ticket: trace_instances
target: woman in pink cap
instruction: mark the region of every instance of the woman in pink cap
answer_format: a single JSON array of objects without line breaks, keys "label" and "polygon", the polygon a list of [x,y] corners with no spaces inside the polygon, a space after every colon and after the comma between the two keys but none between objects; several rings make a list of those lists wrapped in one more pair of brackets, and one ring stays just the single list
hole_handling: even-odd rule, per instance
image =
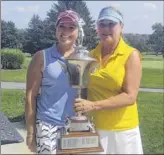
[{"label": "woman in pink cap", "polygon": [[57,146],[57,141],[59,134],[60,129],[64,126],[66,118],[74,115],[73,105],[72,105],[76,94],[76,90],[70,87],[68,79],[68,75],[65,58],[75,51],[75,42],[78,36],[78,30],[80,18],[76,12],[70,10],[66,10],[59,13],[56,23],[56,36],[58,43],[49,48],[36,52],[28,68],[27,74],[26,91],[26,99],[25,110],[27,133],[26,139],[26,143],[28,147],[32,152],[36,152],[39,154],[56,154]]}]

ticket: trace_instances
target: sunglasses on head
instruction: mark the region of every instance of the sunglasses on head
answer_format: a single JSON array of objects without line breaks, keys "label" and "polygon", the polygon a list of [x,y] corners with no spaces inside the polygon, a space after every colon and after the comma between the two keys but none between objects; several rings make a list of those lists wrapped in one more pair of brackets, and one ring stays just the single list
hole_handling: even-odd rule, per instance
[{"label": "sunglasses on head", "polygon": [[112,28],[116,25],[117,25],[117,23],[112,21],[100,21],[99,23],[98,21],[98,26],[101,28],[107,28],[105,27]]},{"label": "sunglasses on head", "polygon": [[57,26],[58,27],[62,27],[66,25],[64,24],[70,24],[70,26],[74,28],[78,28],[78,25],[76,23],[69,21],[67,22],[59,22]]},{"label": "sunglasses on head", "polygon": [[59,15],[60,18],[64,17],[68,17],[66,16],[73,18],[71,19],[76,19],[74,20],[78,21],[80,17],[78,16],[80,15],[75,12],[71,11],[66,11],[64,12],[60,12]]}]

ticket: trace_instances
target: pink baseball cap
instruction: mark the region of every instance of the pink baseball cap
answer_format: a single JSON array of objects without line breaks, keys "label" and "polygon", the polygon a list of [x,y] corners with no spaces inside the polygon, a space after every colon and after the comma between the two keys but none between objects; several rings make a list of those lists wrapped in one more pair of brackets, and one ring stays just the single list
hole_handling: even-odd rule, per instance
[{"label": "pink baseball cap", "polygon": [[77,26],[80,20],[80,15],[74,11],[70,10],[65,10],[61,12],[58,14],[58,16],[56,22],[56,27],[58,25],[59,21],[63,18],[67,18],[71,19],[71,21],[75,22],[77,24]]}]

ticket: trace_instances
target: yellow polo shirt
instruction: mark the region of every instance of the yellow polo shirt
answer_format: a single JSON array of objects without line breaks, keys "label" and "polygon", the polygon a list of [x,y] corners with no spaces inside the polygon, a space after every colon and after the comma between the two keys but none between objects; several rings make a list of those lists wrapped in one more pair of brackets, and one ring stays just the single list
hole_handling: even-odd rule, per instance
[{"label": "yellow polo shirt", "polygon": [[[122,86],[124,77],[125,75],[125,65],[129,56],[135,49],[129,46],[124,42],[122,38],[121,38],[117,47],[115,51],[114,52],[103,66],[101,64],[102,60],[101,59],[101,49],[102,45],[100,42],[98,45],[95,49],[91,51],[90,55],[98,60],[98,65],[94,71],[94,72],[90,73],[88,83],[89,81],[88,90],[88,100],[95,101],[107,99],[113,96],[118,95],[121,91]],[[110,110],[108,109],[91,112],[90,111],[89,115],[93,116],[95,125],[97,129],[106,130],[125,130],[130,129],[135,127],[139,124],[137,106],[136,101],[133,105],[121,108],[114,110]]]}]

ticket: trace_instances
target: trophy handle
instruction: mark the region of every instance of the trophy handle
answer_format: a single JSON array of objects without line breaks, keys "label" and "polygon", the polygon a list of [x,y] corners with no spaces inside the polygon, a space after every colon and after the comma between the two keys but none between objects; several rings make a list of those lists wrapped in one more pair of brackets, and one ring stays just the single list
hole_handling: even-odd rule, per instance
[{"label": "trophy handle", "polygon": [[72,78],[71,69],[70,69],[68,61],[67,60],[65,61],[67,70],[69,75],[69,81],[72,81]]},{"label": "trophy handle", "polygon": [[91,131],[93,132],[91,133],[96,133],[95,126],[93,122],[93,118],[94,120],[93,116],[89,117],[92,119],[88,119],[88,123]]},{"label": "trophy handle", "polygon": [[64,125],[65,133],[67,136],[69,133],[68,129],[69,130],[71,126],[71,121],[69,117],[66,117],[65,126]]}]

